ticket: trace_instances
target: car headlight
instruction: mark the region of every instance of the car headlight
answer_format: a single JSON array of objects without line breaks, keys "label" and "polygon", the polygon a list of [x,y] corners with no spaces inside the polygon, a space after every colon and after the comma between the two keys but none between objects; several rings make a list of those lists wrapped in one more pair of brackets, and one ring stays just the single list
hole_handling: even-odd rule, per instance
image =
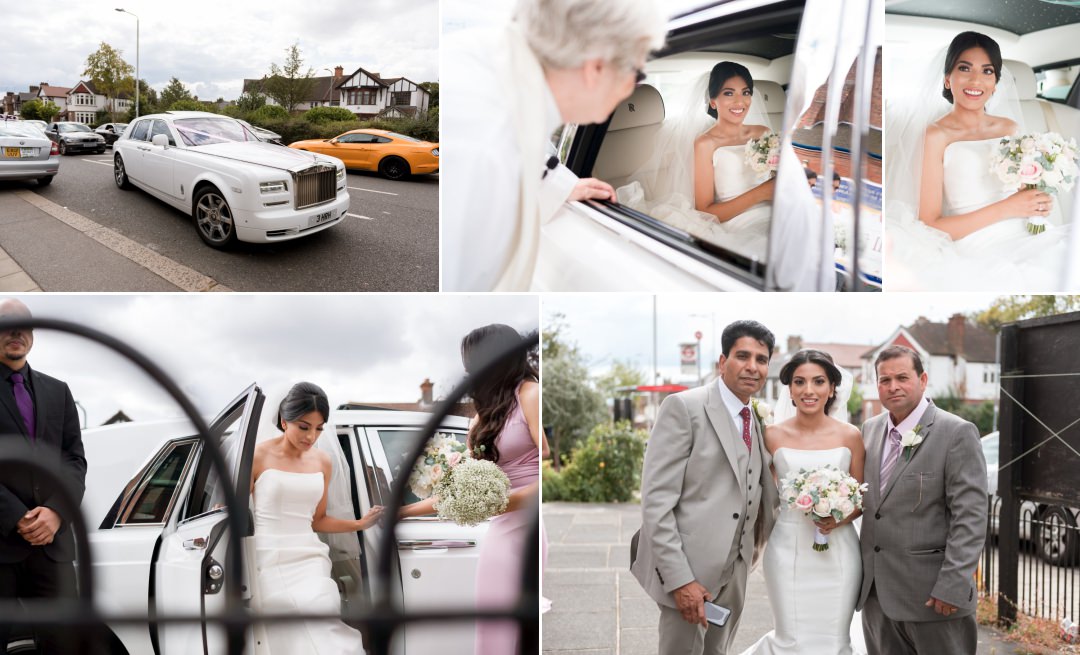
[{"label": "car headlight", "polygon": [[342,167],[337,169],[337,181],[341,181],[345,179],[345,177],[346,173],[344,168]]},{"label": "car headlight", "polygon": [[439,155],[439,150],[438,148],[431,150],[431,154],[436,157],[440,156]]},{"label": "car headlight", "polygon": [[283,180],[282,181],[264,182],[260,183],[260,193],[265,194],[286,192],[288,191],[287,182]]}]

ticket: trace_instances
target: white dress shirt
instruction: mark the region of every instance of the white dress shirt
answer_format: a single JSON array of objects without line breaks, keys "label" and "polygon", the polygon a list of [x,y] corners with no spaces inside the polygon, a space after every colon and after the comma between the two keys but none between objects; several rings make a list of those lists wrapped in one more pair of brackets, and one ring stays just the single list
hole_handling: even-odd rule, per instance
[{"label": "white dress shirt", "polygon": [[[891,413],[887,417],[887,429],[886,436],[890,433],[892,429],[896,429],[902,437],[908,431],[914,429],[919,423],[923,415],[930,404],[930,400],[923,395],[913,411],[907,417],[900,421],[899,425],[894,425],[892,418]],[[886,447],[882,449],[882,463],[883,465],[889,450],[886,442]]]},{"label": "white dress shirt", "polygon": [[718,377],[716,381],[725,405],[732,417],[736,428],[736,434],[740,436],[743,434],[743,420],[740,414],[743,408],[749,408],[752,413],[753,409],[748,402],[744,404],[727,386],[722,379]]}]

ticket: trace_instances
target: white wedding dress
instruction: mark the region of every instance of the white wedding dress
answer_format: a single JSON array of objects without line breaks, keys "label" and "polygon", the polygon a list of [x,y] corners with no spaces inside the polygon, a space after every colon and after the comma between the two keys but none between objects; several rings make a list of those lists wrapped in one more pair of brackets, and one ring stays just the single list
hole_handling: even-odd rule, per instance
[{"label": "white wedding dress", "polygon": [[[886,237],[891,243],[887,246],[886,265],[889,277],[889,290],[939,290],[991,291],[996,293],[1061,291],[1067,248],[1068,227],[1061,227],[1060,208],[1057,202],[1050,220],[1058,225],[1039,235],[1028,234],[1024,217],[1002,220],[953,242],[946,234],[919,221],[911,207],[902,204],[890,206],[886,216]],[[1008,197],[1011,193],[990,170],[991,154],[999,139],[955,142],[946,147],[943,157],[943,214],[947,216],[971,212]]]},{"label": "white wedding dress", "polygon": [[[815,529],[813,522],[801,512],[785,508],[782,502],[781,511],[767,544],[763,561],[764,573],[775,627],[742,655],[853,655],[850,635],[853,615],[862,580],[862,564],[859,537],[850,523],[835,530],[828,536],[829,548],[822,552],[813,550]],[[849,472],[851,452],[845,447],[822,450],[800,450],[781,447],[773,454],[773,462],[778,479],[794,471],[832,465]]]},{"label": "white wedding dress", "polygon": [[[723,247],[739,254],[762,262],[766,261],[772,207],[771,202],[760,203],[726,222],[719,222],[713,215],[695,210],[691,198],[678,193],[658,201],[645,199],[642,185],[635,181],[616,190],[620,202],[686,232],[703,241]],[[717,201],[729,200],[766,181],[768,177],[757,174],[745,161],[746,145],[721,146],[713,152],[713,175]]]},{"label": "white wedding dress", "polygon": [[[340,596],[336,583],[330,578],[331,566],[327,547],[312,530],[311,520],[324,491],[324,480],[322,472],[298,473],[267,468],[255,481],[254,506],[257,582],[257,596],[252,600],[256,610],[265,613],[286,613],[295,612],[336,614],[341,612]],[[338,620],[265,624],[268,648],[273,655],[315,654],[320,655],[363,654],[361,634]]]}]

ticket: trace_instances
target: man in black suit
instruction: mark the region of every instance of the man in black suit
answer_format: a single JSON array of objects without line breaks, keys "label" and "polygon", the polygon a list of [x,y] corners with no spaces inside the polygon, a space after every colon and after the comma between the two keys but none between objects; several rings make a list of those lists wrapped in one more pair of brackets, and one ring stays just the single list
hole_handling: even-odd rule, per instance
[{"label": "man in black suit", "polygon": [[[69,510],[61,506],[54,483],[34,470],[5,470],[0,475],[0,599],[74,598],[77,593],[73,563],[76,553]],[[34,335],[31,329],[0,330],[0,444],[25,450],[35,460],[66,482],[78,503],[83,496],[86,465],[78,416],[71,392],[65,383],[32,369],[26,359],[33,345]],[[38,630],[39,649],[44,654],[72,652],[71,645],[64,642],[62,630]],[[31,318],[27,306],[15,299],[0,300],[0,319]],[[0,648],[7,643],[9,622],[0,618]]]}]

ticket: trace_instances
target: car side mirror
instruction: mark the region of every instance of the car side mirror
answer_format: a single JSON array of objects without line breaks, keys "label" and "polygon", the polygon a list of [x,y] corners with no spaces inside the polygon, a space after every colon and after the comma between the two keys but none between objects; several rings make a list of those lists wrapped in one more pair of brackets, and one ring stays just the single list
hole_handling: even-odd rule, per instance
[{"label": "car side mirror", "polygon": [[169,143],[169,137],[164,134],[154,134],[151,140],[151,143],[156,146],[168,147]]}]

